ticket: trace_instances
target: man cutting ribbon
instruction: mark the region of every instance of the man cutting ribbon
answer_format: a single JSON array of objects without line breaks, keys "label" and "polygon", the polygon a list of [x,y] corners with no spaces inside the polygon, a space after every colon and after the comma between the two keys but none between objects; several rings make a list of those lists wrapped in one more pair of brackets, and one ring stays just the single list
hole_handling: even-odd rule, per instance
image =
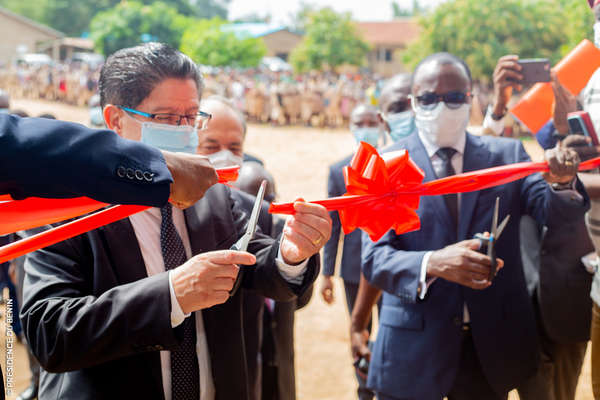
[{"label": "man cutting ribbon", "polygon": [[[446,396],[450,399],[506,399],[508,392],[536,369],[537,338],[532,307],[527,295],[519,253],[518,224],[521,214],[530,214],[549,225],[583,215],[589,205],[587,194],[575,176],[580,160],[572,150],[556,148],[545,152],[550,171],[543,177],[537,174],[503,185],[469,193],[421,197],[417,212],[421,226],[420,230],[400,235],[390,231],[375,243],[365,237],[362,250],[364,274],[370,282],[384,291],[379,331],[369,370],[368,385],[377,392],[380,399],[398,399],[413,398],[438,400]],[[389,151],[406,149],[415,163],[424,171],[426,182],[463,172],[527,161],[528,157],[520,142],[510,139],[473,136],[465,132],[469,119],[472,82],[468,65],[451,54],[439,53],[425,58],[414,71],[412,94],[418,132],[392,146]],[[476,233],[489,231],[496,197],[500,197],[499,219],[512,215],[501,239],[495,245],[500,269],[493,280],[489,280],[491,259],[477,251],[480,241],[471,239]]]}]

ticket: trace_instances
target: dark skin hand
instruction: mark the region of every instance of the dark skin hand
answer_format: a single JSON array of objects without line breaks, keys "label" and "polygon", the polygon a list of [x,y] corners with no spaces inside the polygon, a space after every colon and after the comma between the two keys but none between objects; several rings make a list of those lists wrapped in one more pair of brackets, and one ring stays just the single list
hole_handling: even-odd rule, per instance
[{"label": "dark skin hand", "polygon": [[577,111],[577,102],[575,97],[559,82],[558,78],[554,72],[552,72],[552,80],[551,85],[554,93],[553,116],[553,121],[555,128],[560,135],[565,136],[569,133],[569,126],[567,121],[567,117],[570,112]]},{"label": "dark skin hand", "polygon": [[[583,161],[600,156],[600,146],[590,146],[591,142],[591,139],[583,135],[576,134],[572,135],[569,135],[561,142],[564,147],[570,148],[576,151],[581,160]],[[578,177],[584,186],[590,198],[595,199],[593,200],[600,199],[600,174],[588,172],[578,173]]]},{"label": "dark skin hand", "polygon": [[[353,360],[355,361],[362,357],[370,361],[371,356],[371,352],[368,347],[369,333],[367,329],[368,324],[371,319],[371,312],[373,307],[381,297],[382,291],[368,282],[362,273],[361,275],[357,297],[352,313],[350,331],[351,349]],[[365,375],[357,369],[358,374],[366,379]]]},{"label": "dark skin hand", "polygon": [[577,175],[580,159],[576,151],[571,148],[567,147],[560,141],[554,148],[545,151],[545,159],[549,166],[550,171],[542,174],[545,180],[550,184],[555,183],[566,184],[573,181]]},{"label": "dark skin hand", "polygon": [[[444,279],[477,290],[481,290],[491,286],[492,282],[488,281],[490,272],[491,260],[488,256],[477,251],[480,247],[480,239],[471,239],[450,245],[442,249],[432,252],[427,265],[427,273],[428,277],[435,277]],[[500,270],[504,264],[503,260],[497,257],[497,270]]]},{"label": "dark skin hand", "polygon": [[499,59],[493,74],[494,90],[494,98],[492,108],[493,113],[496,115],[502,115],[506,113],[507,105],[511,97],[513,89],[517,91],[521,91],[522,87],[518,82],[524,78],[520,73],[522,67],[518,63],[519,57],[516,55],[506,55]]}]

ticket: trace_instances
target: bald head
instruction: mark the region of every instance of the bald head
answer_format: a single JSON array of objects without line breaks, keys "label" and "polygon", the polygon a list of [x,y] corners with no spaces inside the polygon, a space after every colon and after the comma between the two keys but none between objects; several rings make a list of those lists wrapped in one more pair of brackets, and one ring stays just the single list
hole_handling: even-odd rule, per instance
[{"label": "bald head", "polygon": [[273,177],[262,165],[253,161],[245,162],[240,170],[238,179],[234,182],[234,186],[246,193],[256,196],[263,180],[267,180],[267,186],[265,192],[265,200],[269,202],[273,202],[276,196],[275,185]]},{"label": "bald head", "polygon": [[380,125],[380,121],[378,117],[378,110],[373,106],[369,104],[360,104],[353,109],[351,113],[350,120],[350,128],[374,127],[378,127]]},{"label": "bald head", "polygon": [[413,95],[419,96],[426,92],[444,94],[452,91],[461,92],[469,92],[472,86],[472,82],[470,70],[465,62],[461,59],[449,53],[436,53],[427,57],[418,64],[414,72],[412,90]]},{"label": "bald head", "polygon": [[394,76],[388,80],[386,82],[382,89],[379,100],[380,109],[383,114],[393,114],[402,112],[410,109],[409,96],[411,92],[412,75],[407,73],[402,73]]},{"label": "bald head", "polygon": [[211,114],[211,118],[206,129],[199,132],[199,144],[198,151],[200,154],[207,155],[226,149],[238,156],[243,156],[243,143],[245,138],[246,128],[244,117],[227,99],[217,96],[211,96],[201,102],[200,109],[205,112]]}]

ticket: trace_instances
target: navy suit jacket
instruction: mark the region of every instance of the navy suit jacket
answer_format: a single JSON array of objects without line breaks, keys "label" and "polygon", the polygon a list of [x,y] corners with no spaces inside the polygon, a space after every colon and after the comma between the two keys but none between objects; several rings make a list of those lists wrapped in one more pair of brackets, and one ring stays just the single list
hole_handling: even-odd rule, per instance
[{"label": "navy suit jacket", "polygon": [[116,133],[106,130],[93,130],[78,124],[40,118],[22,118],[12,115],[0,114],[0,194],[10,194],[15,200],[31,196],[57,198],[90,197],[103,202],[117,204],[136,204],[160,207],[166,203],[169,197],[172,178],[161,153],[158,149],[133,141],[120,138]]},{"label": "navy suit jacket", "polygon": [[[344,281],[358,284],[360,280],[361,268],[361,232],[358,230],[344,236],[341,265],[341,276]],[[330,213],[332,221],[332,231],[330,239],[324,246],[323,257],[323,275],[330,276],[334,274],[336,260],[338,252],[338,245],[341,232],[341,224],[337,210]],[[331,166],[328,179],[328,197],[333,197],[340,196],[346,193],[345,184],[343,174],[343,167],[350,163],[352,156],[349,156]]]},{"label": "navy suit jacket", "polygon": [[[368,386],[385,395],[403,399],[440,399],[449,392],[457,375],[461,351],[461,330],[464,302],[468,306],[474,343],[485,375],[496,392],[504,394],[534,372],[538,362],[538,341],[533,311],[526,287],[519,249],[519,222],[521,214],[529,214],[550,227],[582,216],[589,206],[589,200],[581,183],[577,181],[577,190],[585,196],[583,201],[576,198],[559,196],[543,180],[539,173],[505,185],[460,195],[459,228],[455,228],[442,196],[423,196],[417,212],[421,221],[421,230],[400,235],[390,231],[378,243],[373,243],[365,236],[363,240],[363,271],[370,282],[384,290],[379,331],[370,366]],[[489,231],[496,197],[500,197],[499,220],[510,214],[510,221],[497,244],[497,255],[506,262],[495,278],[491,287],[478,291],[438,278],[430,287],[424,300],[418,300],[417,291],[422,260],[425,253],[473,237],[476,233]],[[463,171],[469,171],[530,160],[519,140],[504,138],[478,137],[467,134]],[[425,181],[436,179],[428,154],[415,133],[388,150],[407,149],[411,157],[425,172]]]}]

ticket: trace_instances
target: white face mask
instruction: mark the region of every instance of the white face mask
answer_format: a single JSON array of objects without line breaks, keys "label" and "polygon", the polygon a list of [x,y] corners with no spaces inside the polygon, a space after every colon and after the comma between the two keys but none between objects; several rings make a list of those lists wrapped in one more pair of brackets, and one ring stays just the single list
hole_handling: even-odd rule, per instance
[{"label": "white face mask", "polygon": [[211,154],[207,156],[212,165],[216,168],[223,168],[227,167],[236,166],[236,165],[241,167],[243,163],[243,158],[234,154],[229,149],[225,149],[218,152]]},{"label": "white face mask", "polygon": [[596,47],[600,48],[600,22],[596,22],[594,25],[593,30],[594,28],[594,42],[596,46]]},{"label": "white face mask", "polygon": [[449,109],[444,102],[440,102],[431,110],[424,110],[415,106],[415,120],[418,131],[431,143],[440,147],[450,147],[456,144],[459,140],[461,135],[465,135],[470,116],[470,104],[463,104],[457,109]]}]

